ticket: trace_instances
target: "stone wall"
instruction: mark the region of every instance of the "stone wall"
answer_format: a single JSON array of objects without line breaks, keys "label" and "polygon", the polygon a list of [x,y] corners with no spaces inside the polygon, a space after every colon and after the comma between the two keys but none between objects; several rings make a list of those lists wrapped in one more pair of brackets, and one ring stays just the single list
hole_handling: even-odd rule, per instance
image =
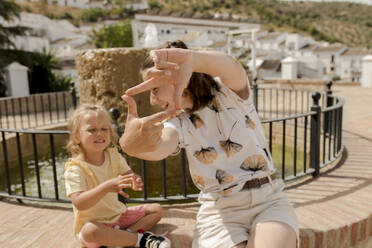
[{"label": "stone wall", "polygon": [[[76,59],[80,92],[80,103],[94,103],[102,105],[109,109],[116,106],[122,114],[119,120],[120,125],[124,125],[127,112],[127,104],[121,98],[126,89],[136,85],[142,81],[139,71],[147,51],[146,49],[128,48],[116,48],[112,49],[99,49],[89,50],[79,53]],[[140,116],[145,116],[160,110],[155,107],[151,107],[149,103],[149,91],[135,97],[138,108],[138,112]]]}]

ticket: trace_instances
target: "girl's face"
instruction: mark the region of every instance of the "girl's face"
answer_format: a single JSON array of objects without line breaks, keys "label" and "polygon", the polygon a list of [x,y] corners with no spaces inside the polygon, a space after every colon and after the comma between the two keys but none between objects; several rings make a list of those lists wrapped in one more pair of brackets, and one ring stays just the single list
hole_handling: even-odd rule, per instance
[{"label": "girl's face", "polygon": [[104,149],[108,147],[111,141],[110,126],[111,124],[107,116],[102,112],[96,112],[90,111],[81,117],[80,123],[80,127],[78,131],[77,137],[75,137],[75,143],[79,144],[83,150],[86,155],[88,155],[91,153],[100,153],[104,151]]}]

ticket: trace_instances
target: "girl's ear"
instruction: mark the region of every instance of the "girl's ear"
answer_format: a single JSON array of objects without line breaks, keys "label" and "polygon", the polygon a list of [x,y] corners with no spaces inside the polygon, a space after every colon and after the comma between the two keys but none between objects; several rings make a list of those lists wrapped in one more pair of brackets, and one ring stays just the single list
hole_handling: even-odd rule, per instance
[{"label": "girl's ear", "polygon": [[75,144],[79,145],[80,143],[80,138],[78,134],[74,134],[76,135],[73,135],[72,139]]}]

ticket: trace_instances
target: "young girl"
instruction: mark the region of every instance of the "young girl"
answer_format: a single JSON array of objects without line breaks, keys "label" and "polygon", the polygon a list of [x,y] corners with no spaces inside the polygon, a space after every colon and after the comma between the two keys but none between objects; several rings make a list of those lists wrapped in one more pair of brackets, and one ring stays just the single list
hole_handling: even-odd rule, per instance
[{"label": "young girl", "polygon": [[170,248],[170,242],[166,237],[154,235],[150,232],[143,232],[154,226],[162,218],[162,207],[158,204],[147,204],[128,208],[118,200],[118,193],[125,197],[129,196],[121,189],[130,188],[134,190],[142,190],[142,181],[128,166],[125,160],[118,152],[115,146],[117,142],[117,136],[112,127],[112,121],[109,114],[104,108],[94,105],[81,105],[72,115],[69,121],[68,126],[70,133],[70,137],[67,147],[73,157],[65,164],[66,195],[72,199],[75,220],[74,225],[74,235],[80,242],[82,246],[90,248],[103,246],[127,246],[159,248]]},{"label": "young girl", "polygon": [[[193,248],[230,248],[234,247],[245,248],[294,248],[298,242],[299,233],[295,212],[283,190],[284,186],[282,179],[275,179],[275,171],[270,153],[266,146],[265,135],[254,106],[246,74],[240,63],[228,55],[220,52],[188,50],[182,41],[167,43],[166,49],[152,50],[141,71],[145,82],[127,90],[123,98],[127,102],[130,116],[126,124],[126,131],[120,139],[120,143],[124,151],[130,155],[149,160],[159,160],[175,153],[182,147],[186,150],[191,177],[196,186],[200,189],[199,200],[201,206],[197,215],[196,226],[193,239]],[[181,109],[183,113],[161,125],[156,123],[150,126],[146,118],[136,118],[136,104],[131,96],[151,89],[150,102],[166,109]],[[132,128],[139,123],[147,128],[147,138],[134,146],[131,137],[139,137],[144,129]]]}]

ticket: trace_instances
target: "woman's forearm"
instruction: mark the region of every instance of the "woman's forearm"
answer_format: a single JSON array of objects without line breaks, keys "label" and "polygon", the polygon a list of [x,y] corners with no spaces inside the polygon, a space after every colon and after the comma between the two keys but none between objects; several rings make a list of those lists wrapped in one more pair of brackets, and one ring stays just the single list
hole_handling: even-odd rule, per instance
[{"label": "woman's forearm", "polygon": [[142,152],[139,150],[135,153],[129,154],[132,156],[142,159],[152,161],[158,161],[166,158],[170,155],[177,149],[178,145],[178,132],[171,128],[164,128],[162,131],[160,142],[154,147],[153,151],[147,152]]},{"label": "woman's forearm", "polygon": [[235,59],[231,56],[225,53],[214,51],[192,51],[192,64],[194,72],[199,72],[208,74],[214,77],[220,77],[223,82],[230,88],[235,91],[238,92],[246,88],[246,73],[244,69],[240,63]]}]

